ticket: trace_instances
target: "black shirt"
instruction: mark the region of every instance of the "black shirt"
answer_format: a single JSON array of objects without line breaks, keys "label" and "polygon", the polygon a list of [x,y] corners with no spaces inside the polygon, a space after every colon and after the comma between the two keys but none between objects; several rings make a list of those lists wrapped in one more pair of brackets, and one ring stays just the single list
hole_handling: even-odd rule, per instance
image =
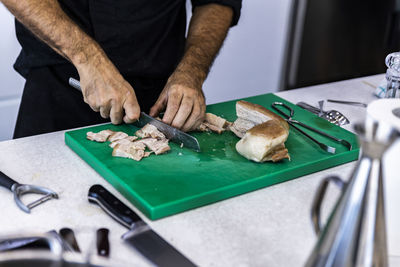
[{"label": "black shirt", "polygon": [[[186,22],[186,0],[58,0],[61,6],[68,16],[78,24],[85,32],[96,40],[119,70],[123,76],[134,76],[150,78],[167,78],[174,70],[183,54],[185,42]],[[22,47],[22,50],[16,61],[14,67],[22,76],[26,77],[31,68],[69,63],[68,61],[59,55],[44,43],[38,39],[20,23],[16,20],[16,31],[17,37]],[[233,25],[237,24],[240,14],[242,0],[191,0],[193,7],[210,3],[217,3],[232,7],[234,11]]]}]

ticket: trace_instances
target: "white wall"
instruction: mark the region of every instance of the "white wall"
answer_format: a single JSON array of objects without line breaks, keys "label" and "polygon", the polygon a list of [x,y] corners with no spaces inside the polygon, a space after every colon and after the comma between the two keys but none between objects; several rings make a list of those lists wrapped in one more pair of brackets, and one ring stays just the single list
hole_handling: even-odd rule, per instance
[{"label": "white wall", "polygon": [[0,141],[12,138],[12,135],[18,110],[19,103],[22,92],[24,80],[19,74],[15,72],[12,66],[20,50],[20,47],[15,37],[14,24],[13,16],[6,10],[4,6],[0,4],[0,34],[1,38],[0,45]]},{"label": "white wall", "polygon": [[[205,93],[208,104],[276,91],[278,87],[280,71],[282,62],[285,37],[291,0],[243,0],[242,15],[238,26],[232,28],[204,86]],[[3,5],[0,5],[0,35],[2,40],[0,46],[0,141],[11,138],[13,131],[24,80],[11,68],[20,48],[15,36],[13,18]]]},{"label": "white wall", "polygon": [[292,0],[244,0],[243,3],[241,18],[238,25],[231,29],[219,56],[216,60],[209,76],[205,83],[204,88],[208,104],[277,91],[278,89],[281,68],[285,44],[288,17]]}]

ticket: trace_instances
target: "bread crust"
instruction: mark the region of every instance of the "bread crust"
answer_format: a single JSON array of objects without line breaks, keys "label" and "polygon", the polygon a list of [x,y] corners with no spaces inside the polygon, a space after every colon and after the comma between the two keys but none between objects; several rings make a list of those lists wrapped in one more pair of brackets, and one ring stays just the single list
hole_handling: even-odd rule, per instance
[{"label": "bread crust", "polygon": [[275,120],[278,120],[283,127],[288,130],[289,130],[289,126],[287,122],[280,116],[271,111],[264,107],[260,105],[252,103],[242,100],[241,100],[237,102],[237,105],[241,105],[244,108],[256,111],[261,113]]},{"label": "bread crust", "polygon": [[288,130],[283,127],[279,121],[273,119],[261,124],[255,126],[249,130],[247,132],[255,136],[260,136],[273,139],[277,138],[281,136],[288,135]]}]

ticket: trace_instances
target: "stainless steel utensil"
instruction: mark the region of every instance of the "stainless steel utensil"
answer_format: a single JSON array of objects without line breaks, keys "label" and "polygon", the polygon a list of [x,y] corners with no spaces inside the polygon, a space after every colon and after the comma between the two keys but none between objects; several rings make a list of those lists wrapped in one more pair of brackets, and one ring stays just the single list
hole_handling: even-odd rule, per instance
[{"label": "stainless steel utensil", "polygon": [[[196,151],[196,152],[200,152],[200,146],[196,138],[180,130],[154,118],[150,116],[143,112],[142,111],[139,120],[132,124],[140,128],[149,123],[153,125],[161,132],[171,141],[179,145],[183,145],[183,146]],[[80,83],[77,79],[69,78],[69,82],[70,86],[80,91],[81,91]]]},{"label": "stainless steel utensil", "polygon": [[317,107],[315,107],[305,102],[298,102],[296,105],[304,109],[313,113],[314,114],[318,115],[320,113],[320,109]]},{"label": "stainless steel utensil", "polygon": [[[2,172],[0,170],[0,185],[10,190],[14,195],[14,199],[18,207],[26,213],[30,213],[31,209],[53,198],[57,199],[58,197],[57,193],[47,188],[33,185],[20,184],[12,179]],[[25,205],[21,200],[21,196],[25,194],[35,194],[45,195],[44,196],[30,203],[31,204]]]},{"label": "stainless steel utensil", "polygon": [[317,115],[322,118],[326,119],[326,120],[339,126],[345,125],[350,123],[350,122],[347,117],[340,112],[336,110],[334,110],[324,111],[319,108],[315,107],[304,102],[299,102],[295,105],[301,106],[300,107],[309,111]]},{"label": "stainless steel utensil", "polygon": [[76,252],[80,252],[80,249],[78,244],[73,230],[69,228],[63,228],[59,230],[59,234],[65,243],[70,247],[72,251]]},{"label": "stainless steel utensil", "polygon": [[340,112],[336,110],[332,110],[324,111],[323,109],[323,105],[324,101],[322,100],[323,101],[319,101],[320,105],[320,111],[322,114],[323,115],[319,117],[322,117],[326,119],[330,122],[340,126],[345,125],[350,123],[350,121]]},{"label": "stainless steel utensil", "polygon": [[64,240],[62,236],[58,234],[54,229],[42,235],[33,237],[22,237],[4,238],[0,238],[0,252],[4,252],[9,251],[25,249],[38,249],[43,247],[47,248],[48,242],[44,244],[41,236],[45,236],[50,237],[57,240],[61,245],[64,251],[73,251],[72,247]]},{"label": "stainless steel utensil", "polygon": [[331,99],[327,99],[327,102],[329,102],[341,104],[353,105],[356,106],[366,107],[369,106],[365,103],[353,101],[336,100]]},{"label": "stainless steel utensil", "polygon": [[[336,148],[332,147],[320,142],[305,132],[295,125],[296,124],[308,129],[328,138],[345,146],[350,150],[352,149],[352,145],[347,141],[346,140],[335,137],[322,131],[312,127],[299,121],[293,119],[294,112],[292,108],[291,108],[287,105],[281,102],[273,102],[272,106],[278,113],[282,115],[287,122],[293,127],[315,143],[322,149],[330,153],[334,154],[336,149]],[[285,108],[289,111],[289,115],[278,108],[276,107],[278,106],[282,106]]]},{"label": "stainless steel utensil", "polygon": [[132,266],[130,264],[117,261],[113,259],[98,256],[90,251],[83,254],[65,250],[62,239],[50,233],[50,234],[31,235],[27,236],[20,235],[16,236],[4,236],[0,237],[0,240],[7,240],[11,242],[11,244],[26,240],[34,240],[40,244],[41,248],[27,248],[25,249],[8,251],[0,253],[0,267],[22,267],[26,266],[45,267],[106,267]]},{"label": "stainless steel utensil", "polygon": [[[339,177],[329,177],[323,180],[318,189],[312,205],[312,218],[316,232],[319,238],[305,266],[309,267],[326,266],[371,266],[384,267],[388,266],[387,257],[386,230],[384,208],[384,199],[382,161],[382,157],[388,149],[399,137],[399,133],[393,129],[389,129],[384,126],[378,129],[378,125],[367,134],[359,130],[362,126],[358,126],[358,134],[362,149],[362,155],[348,183],[343,182]],[[341,187],[342,193],[332,211],[324,227],[320,223],[320,208],[329,182],[334,182]]]},{"label": "stainless steel utensil", "polygon": [[197,266],[156,233],[133,211],[103,187],[100,185],[93,185],[89,190],[88,197],[89,201],[98,205],[113,218],[123,225],[130,229],[129,231],[122,236],[122,238],[125,242],[139,251],[144,256],[154,264],[158,266],[174,267],[178,266],[187,267]]},{"label": "stainless steel utensil", "polygon": [[318,102],[319,106],[319,110],[320,108],[318,115],[319,117],[323,117],[324,113],[323,111],[323,107],[324,101],[323,100]]}]

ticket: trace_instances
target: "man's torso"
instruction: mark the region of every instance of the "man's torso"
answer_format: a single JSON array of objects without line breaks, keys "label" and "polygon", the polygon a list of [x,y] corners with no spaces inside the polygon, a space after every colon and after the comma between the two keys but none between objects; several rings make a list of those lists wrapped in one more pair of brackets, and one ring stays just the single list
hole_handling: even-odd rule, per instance
[{"label": "man's torso", "polygon": [[[59,0],[60,5],[68,16],[99,43],[111,60],[124,76],[136,76],[152,78],[166,78],[172,73],[183,53],[185,43],[186,17],[185,0]],[[25,77],[31,68],[66,63],[67,61],[38,39],[20,23],[16,22],[17,37],[22,47],[21,53],[14,67]]]}]

